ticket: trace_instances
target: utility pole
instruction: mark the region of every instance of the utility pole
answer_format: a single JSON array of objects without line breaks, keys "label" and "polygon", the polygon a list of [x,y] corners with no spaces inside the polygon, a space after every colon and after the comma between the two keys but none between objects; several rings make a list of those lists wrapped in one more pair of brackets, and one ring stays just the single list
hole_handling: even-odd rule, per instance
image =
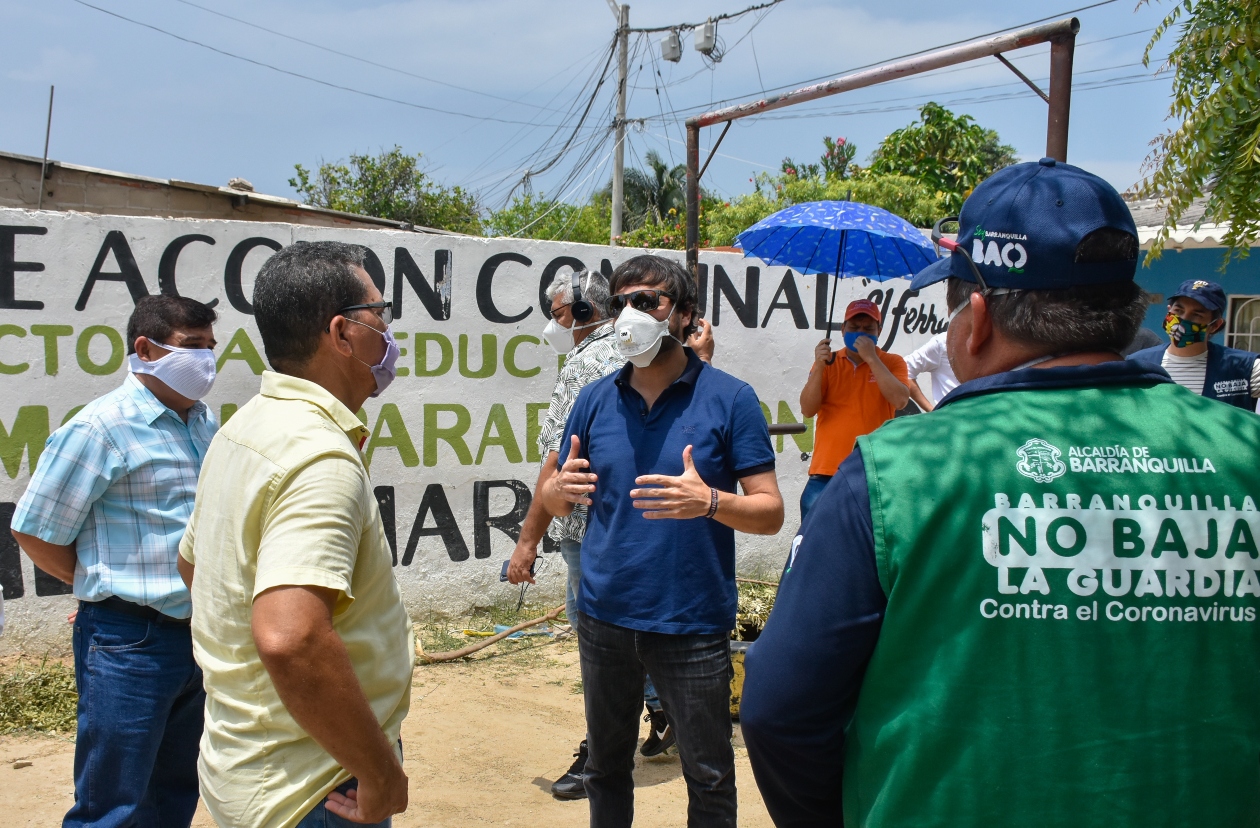
[{"label": "utility pole", "polygon": [[50,92],[43,158],[41,165],[41,173],[39,183],[39,191],[37,203],[37,211],[42,210],[42,201],[46,185],[45,178],[47,170],[47,165],[51,124],[55,86],[50,86]]},{"label": "utility pole", "polygon": [[615,140],[612,183],[612,210],[610,234],[610,245],[617,245],[622,232],[624,192],[624,150],[626,115],[629,14],[630,8],[628,4],[621,4],[617,9],[619,22],[618,37],[618,77],[617,106],[615,124]]}]

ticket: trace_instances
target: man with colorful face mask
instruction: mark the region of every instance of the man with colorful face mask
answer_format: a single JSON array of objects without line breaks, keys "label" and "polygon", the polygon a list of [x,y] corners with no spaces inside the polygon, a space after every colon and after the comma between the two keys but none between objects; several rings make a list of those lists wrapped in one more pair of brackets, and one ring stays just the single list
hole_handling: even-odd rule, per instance
[{"label": "man with colorful face mask", "polygon": [[1209,281],[1192,279],[1183,282],[1169,302],[1164,328],[1170,339],[1169,346],[1157,346],[1133,353],[1128,359],[1153,367],[1161,367],[1179,384],[1197,394],[1242,408],[1255,411],[1260,392],[1260,357],[1253,353],[1220,345],[1208,340],[1226,326],[1223,314],[1226,304],[1225,294],[1220,285]]},{"label": "man with colorful face mask", "polygon": [[74,768],[75,802],[62,823],[66,826],[189,826],[198,798],[196,762],[203,724],[202,674],[194,661],[189,626],[190,594],[176,571],[179,543],[194,506],[194,494],[202,462],[216,429],[215,418],[202,400],[215,380],[213,310],[191,299],[161,295],[140,298],[127,324],[129,374],[119,388],[86,405],[51,436],[10,524],[16,540],[39,568],[73,586],[79,605],[74,621],[73,646],[79,702]]},{"label": "man with colorful face mask", "polygon": [[272,371],[263,372],[261,390],[221,429],[207,455],[197,491],[196,507],[180,547],[180,573],[192,587],[194,652],[205,676],[207,723],[199,763],[202,796],[217,824],[261,828],[307,828],[351,822],[385,826],[408,805],[407,777],[401,765],[400,726],[408,710],[414,651],[410,620],[403,605],[373,487],[359,452],[369,433],[354,413],[393,381],[398,350],[389,329],[392,313],[364,268],[365,248],[334,242],[298,242],[269,257],[258,274],[253,294],[254,315]]},{"label": "man with colorful face mask", "polygon": [[677,744],[689,793],[688,826],[735,826],[736,820],[734,758],[731,746],[729,634],[734,625],[736,605],[734,532],[773,534],[782,526],[783,507],[774,472],[774,454],[757,397],[750,386],[704,363],[685,343],[695,322],[697,284],[676,261],[644,254],[619,265],[610,280],[609,311],[625,367],[583,388],[567,421],[554,476],[539,494],[550,514],[567,517],[578,504],[588,507],[576,617],[590,752],[583,774],[593,826],[629,826],[633,813],[633,764],[644,675],[650,672]]},{"label": "man with colorful face mask", "polygon": [[901,356],[882,351],[877,345],[883,324],[878,304],[866,299],[852,301],[846,309],[842,329],[844,343],[843,358],[831,351],[831,339],[822,339],[815,348],[815,362],[799,399],[803,417],[816,417],[814,450],[809,470],[809,479],[801,495],[800,508],[802,521],[841,463],[852,451],[858,437],[873,431],[905,407],[910,397],[907,363]]},{"label": "man with colorful face mask", "polygon": [[949,361],[961,383],[926,417],[895,421],[860,440],[795,537],[773,612],[748,653],[741,719],[749,756],[769,813],[779,826],[1198,826],[1212,828],[1255,825],[1259,811],[1260,706],[1255,703],[1260,673],[1260,487],[1260,417],[1193,395],[1159,369],[1120,357],[1146,315],[1149,298],[1135,281],[1139,239],[1129,208],[1113,186],[1084,170],[1048,158],[1005,168],[978,185],[962,207],[956,243],[933,231],[949,255],[915,275],[913,290],[947,280]]}]

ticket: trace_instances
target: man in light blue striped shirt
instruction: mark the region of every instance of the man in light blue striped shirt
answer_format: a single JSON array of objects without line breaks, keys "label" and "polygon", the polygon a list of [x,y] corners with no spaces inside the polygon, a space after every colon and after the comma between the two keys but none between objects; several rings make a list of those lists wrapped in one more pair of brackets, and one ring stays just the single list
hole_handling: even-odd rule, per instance
[{"label": "man in light blue striped shirt", "polygon": [[79,701],[75,763],[75,802],[62,825],[189,826],[195,811],[198,793],[196,767],[204,705],[201,673],[192,658],[189,593],[177,571],[178,547],[191,514],[200,466],[217,426],[202,398],[215,379],[213,310],[193,300],[166,295],[141,298],[128,323],[129,373],[120,387],[91,402],[51,436],[11,522],[14,537],[39,568],[72,585],[80,602],[72,636]]}]

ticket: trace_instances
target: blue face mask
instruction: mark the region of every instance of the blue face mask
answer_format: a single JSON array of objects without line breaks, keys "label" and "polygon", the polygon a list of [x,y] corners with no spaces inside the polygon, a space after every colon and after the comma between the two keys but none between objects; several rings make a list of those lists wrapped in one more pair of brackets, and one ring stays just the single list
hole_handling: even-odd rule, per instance
[{"label": "blue face mask", "polygon": [[879,345],[876,336],[862,332],[847,332],[843,334],[843,338],[846,348],[856,353],[857,351],[856,345],[859,338],[865,337],[871,339],[874,344]]}]

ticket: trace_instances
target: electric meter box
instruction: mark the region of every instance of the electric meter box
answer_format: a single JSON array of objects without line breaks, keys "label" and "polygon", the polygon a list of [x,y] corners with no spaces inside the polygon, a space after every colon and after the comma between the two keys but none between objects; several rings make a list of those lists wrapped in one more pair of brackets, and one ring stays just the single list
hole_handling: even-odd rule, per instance
[{"label": "electric meter box", "polygon": [[716,33],[717,25],[715,21],[709,20],[695,30],[695,37],[694,48],[698,51],[707,55],[712,52],[716,44]]},{"label": "electric meter box", "polygon": [[662,60],[678,63],[681,59],[681,41],[677,31],[670,31],[660,43]]}]

